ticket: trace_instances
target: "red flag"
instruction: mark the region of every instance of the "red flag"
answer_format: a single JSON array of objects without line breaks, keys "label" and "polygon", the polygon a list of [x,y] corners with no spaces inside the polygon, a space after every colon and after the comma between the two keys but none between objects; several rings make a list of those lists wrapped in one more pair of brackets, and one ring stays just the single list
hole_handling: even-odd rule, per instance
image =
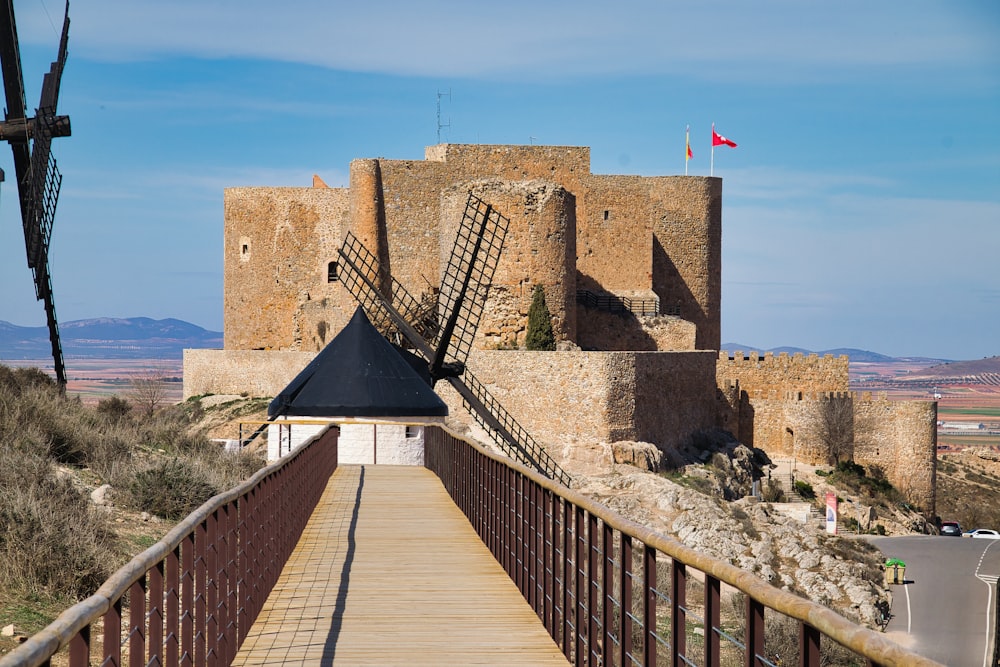
[{"label": "red flag", "polygon": [[717,133],[716,132],[713,123],[712,128],[712,146],[726,145],[734,148],[738,146],[736,143]]},{"label": "red flag", "polygon": [[689,132],[689,125],[686,131],[686,161],[693,158],[693,153],[690,145]]}]

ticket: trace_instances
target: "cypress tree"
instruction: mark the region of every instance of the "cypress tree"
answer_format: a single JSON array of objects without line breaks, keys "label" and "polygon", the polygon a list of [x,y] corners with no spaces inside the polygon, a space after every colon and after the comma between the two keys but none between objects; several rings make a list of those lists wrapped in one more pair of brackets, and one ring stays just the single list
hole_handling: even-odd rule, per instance
[{"label": "cypress tree", "polygon": [[527,350],[544,350],[551,351],[556,349],[550,313],[546,305],[544,291],[541,285],[535,285],[532,300],[528,313],[528,321],[525,344]]}]

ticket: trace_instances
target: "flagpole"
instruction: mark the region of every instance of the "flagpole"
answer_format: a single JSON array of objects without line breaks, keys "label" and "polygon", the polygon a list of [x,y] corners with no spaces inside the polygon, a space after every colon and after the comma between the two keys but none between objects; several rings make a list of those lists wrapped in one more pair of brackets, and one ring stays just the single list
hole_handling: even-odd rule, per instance
[{"label": "flagpole", "polygon": [[712,141],[710,165],[710,176],[714,176],[714,149],[715,145],[714,138],[715,132],[714,127],[714,123],[713,121],[712,126],[713,139]]}]

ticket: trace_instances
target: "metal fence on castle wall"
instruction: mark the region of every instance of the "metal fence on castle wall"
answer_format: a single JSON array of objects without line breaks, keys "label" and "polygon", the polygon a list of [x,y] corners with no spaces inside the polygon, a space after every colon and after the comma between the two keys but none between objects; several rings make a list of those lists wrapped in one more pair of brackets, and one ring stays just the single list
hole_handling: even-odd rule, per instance
[{"label": "metal fence on castle wall", "polygon": [[[112,575],[96,593],[62,613],[54,622],[0,660],[0,667],[49,665],[51,656],[67,648],[69,667],[100,665],[229,665],[269,595],[337,464],[338,428],[332,427],[306,445],[259,471],[247,482],[206,502],[155,544]],[[102,657],[93,661],[92,653]]]},{"label": "metal fence on castle wall", "polygon": [[[827,608],[777,588],[728,563],[712,558],[621,517],[606,507],[517,464],[460,439],[437,427],[426,431],[426,465],[439,476],[451,496],[517,586],[570,662],[576,666],[737,665],[756,667],[797,664],[804,667],[820,666],[822,641],[835,641],[853,653],[860,664],[930,666],[938,663],[908,651],[877,633],[852,623]],[[768,646],[766,624],[788,619],[798,626],[796,647],[782,647]],[[734,617],[723,623],[723,586],[736,599],[743,601]]]}]

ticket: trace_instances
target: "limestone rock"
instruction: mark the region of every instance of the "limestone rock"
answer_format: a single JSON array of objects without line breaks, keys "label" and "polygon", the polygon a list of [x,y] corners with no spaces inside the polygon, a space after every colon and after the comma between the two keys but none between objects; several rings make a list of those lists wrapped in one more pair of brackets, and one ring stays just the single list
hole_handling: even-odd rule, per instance
[{"label": "limestone rock", "polygon": [[92,501],[95,505],[102,506],[109,504],[108,493],[111,488],[111,484],[103,484],[92,491],[90,495]]},{"label": "limestone rock", "polygon": [[651,443],[645,442],[620,441],[611,444],[612,455],[615,463],[632,465],[643,470],[654,472],[661,468],[663,460],[663,455],[660,449]]}]

